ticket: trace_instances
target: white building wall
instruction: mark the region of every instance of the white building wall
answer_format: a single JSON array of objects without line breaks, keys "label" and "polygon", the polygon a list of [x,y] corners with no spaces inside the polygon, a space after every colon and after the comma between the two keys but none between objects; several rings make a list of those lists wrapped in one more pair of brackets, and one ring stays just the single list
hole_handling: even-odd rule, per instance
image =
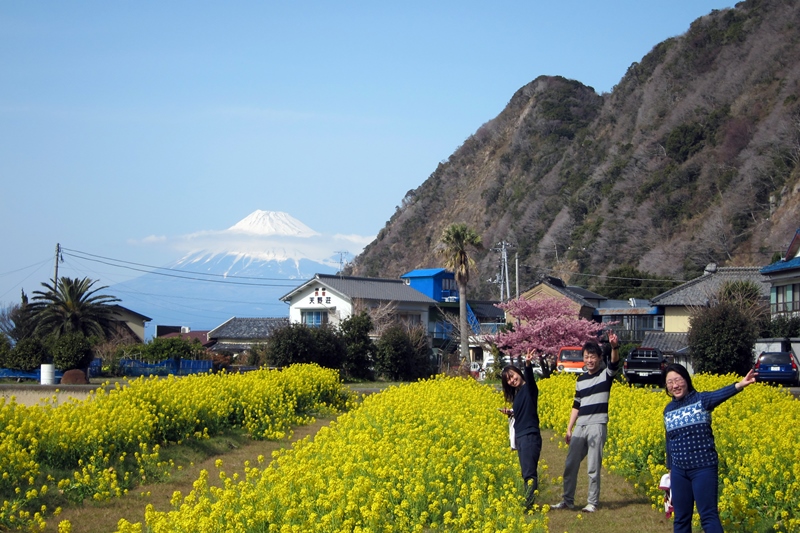
[{"label": "white building wall", "polygon": [[294,297],[290,303],[289,318],[291,323],[302,323],[302,312],[307,311],[328,312],[328,323],[334,325],[347,318],[352,315],[352,304],[347,300],[336,293],[332,292],[326,287],[324,291],[318,289],[322,286],[315,285],[308,288]]}]

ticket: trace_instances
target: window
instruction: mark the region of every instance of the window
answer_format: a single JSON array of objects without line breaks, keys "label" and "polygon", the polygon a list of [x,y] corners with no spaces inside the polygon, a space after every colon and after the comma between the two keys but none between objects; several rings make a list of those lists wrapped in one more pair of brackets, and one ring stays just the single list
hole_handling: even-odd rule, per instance
[{"label": "window", "polygon": [[323,311],[301,311],[301,322],[305,325],[311,327],[319,327],[327,324],[328,320],[328,316],[327,312]]},{"label": "window", "polygon": [[442,289],[445,290],[457,290],[458,288],[455,279],[447,278],[446,278],[442,280]]},{"label": "window", "polygon": [[787,311],[786,304],[786,300],[787,286],[776,286],[775,289],[775,304],[774,313],[784,313]]},{"label": "window", "polygon": [[776,314],[793,313],[800,311],[800,284],[793,284],[789,285],[778,286],[774,287],[774,301],[772,305],[772,313]]},{"label": "window", "polygon": [[331,304],[331,297],[327,296],[329,297],[326,297],[325,302],[327,304]]},{"label": "window", "polygon": [[407,324],[413,326],[421,324],[421,316],[418,314],[408,314],[402,313],[397,315],[398,319]]},{"label": "window", "polygon": [[639,317],[639,324],[641,329],[646,330],[654,330],[663,331],[663,315],[650,315],[648,316],[643,316]]}]

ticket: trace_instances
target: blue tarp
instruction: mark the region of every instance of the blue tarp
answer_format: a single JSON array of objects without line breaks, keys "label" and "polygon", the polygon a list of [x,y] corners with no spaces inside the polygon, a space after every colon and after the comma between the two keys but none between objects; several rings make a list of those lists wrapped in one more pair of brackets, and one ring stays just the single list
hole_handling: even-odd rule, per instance
[{"label": "blue tarp", "polygon": [[[41,381],[41,370],[37,369],[31,372],[27,372],[19,370],[12,369],[0,368],[0,378],[23,379],[30,379],[38,381]],[[63,372],[56,369],[54,382],[59,383],[62,376],[63,376]]]},{"label": "blue tarp", "polygon": [[167,375],[171,374],[178,375],[186,375],[198,373],[204,373],[212,370],[212,361],[208,360],[192,360],[180,359],[177,370],[175,360],[171,359],[166,360],[156,363],[148,363],[127,359],[122,359],[119,364],[124,376],[132,376]]},{"label": "blue tarp", "polygon": [[[179,360],[179,365],[176,372],[176,360],[170,359],[153,364],[127,359],[121,359],[120,364],[123,375],[133,377],[155,375],[187,375],[212,371],[212,360],[189,360],[183,359]],[[0,368],[0,378],[23,379],[30,379],[41,382],[41,373],[40,369],[30,372]],[[102,369],[102,360],[94,359],[88,369],[88,377],[94,377],[100,376]],[[64,372],[56,369],[54,383],[59,384]]]}]

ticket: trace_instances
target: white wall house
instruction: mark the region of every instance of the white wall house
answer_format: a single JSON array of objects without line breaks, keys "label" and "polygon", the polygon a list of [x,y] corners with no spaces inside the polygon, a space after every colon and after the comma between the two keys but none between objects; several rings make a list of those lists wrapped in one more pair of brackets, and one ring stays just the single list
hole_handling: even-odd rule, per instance
[{"label": "white wall house", "polygon": [[289,318],[291,323],[302,323],[310,326],[335,325],[351,316],[355,307],[368,308],[391,304],[397,317],[412,324],[428,325],[431,306],[437,304],[434,300],[412,288],[401,279],[388,279],[316,274],[313,278],[280,298],[290,306]]}]

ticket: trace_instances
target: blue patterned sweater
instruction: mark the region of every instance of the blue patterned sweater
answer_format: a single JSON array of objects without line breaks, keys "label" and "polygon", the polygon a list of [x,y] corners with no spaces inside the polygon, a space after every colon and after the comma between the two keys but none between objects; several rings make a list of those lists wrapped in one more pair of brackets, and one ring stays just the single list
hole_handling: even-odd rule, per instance
[{"label": "blue patterned sweater", "polygon": [[674,465],[682,469],[699,468],[718,464],[718,457],[716,452],[711,424],[711,411],[738,392],[734,384],[712,392],[701,392],[693,391],[680,400],[674,399],[664,408],[664,417],[666,432],[666,465],[669,470]]}]

